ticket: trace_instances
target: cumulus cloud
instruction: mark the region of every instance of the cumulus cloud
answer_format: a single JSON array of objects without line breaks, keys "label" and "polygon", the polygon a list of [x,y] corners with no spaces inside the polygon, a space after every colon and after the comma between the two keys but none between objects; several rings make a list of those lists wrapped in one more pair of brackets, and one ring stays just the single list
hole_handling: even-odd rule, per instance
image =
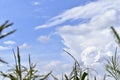
[{"label": "cumulus cloud", "polygon": [[[120,5],[119,7],[120,0],[115,0],[117,1],[111,0],[99,0],[95,2],[92,2],[83,6],[78,6],[71,9],[67,10],[61,14],[52,18],[49,22],[43,25],[37,26],[35,29],[45,28],[52,27],[56,25],[58,25],[57,32],[61,37],[63,39],[63,43],[67,48],[64,49],[66,50],[72,54],[79,62],[83,62],[84,65],[94,67],[95,65],[97,69],[98,65],[103,68],[103,64],[102,62],[104,57],[113,55],[115,49],[117,45],[114,40],[112,33],[110,29],[111,26],[114,26],[117,31],[120,32],[120,26],[119,28],[120,22]],[[85,23],[73,25],[69,25],[59,26],[59,24],[61,24],[69,20],[77,20],[80,19],[89,19],[89,21]],[[100,70],[103,71],[103,69]]]},{"label": "cumulus cloud", "polygon": [[[68,48],[65,49],[70,52],[73,56],[75,56],[78,61],[83,62],[85,66],[89,66],[94,67],[98,65],[98,64],[95,63],[99,63],[99,67],[101,66],[102,68],[103,64],[102,62],[101,62],[104,57],[113,55],[115,48],[117,45],[115,44],[113,36],[110,29],[110,26],[115,26],[115,27],[120,33],[120,26],[119,28],[120,22],[120,8],[118,3],[120,3],[120,1],[118,0],[115,2],[112,0],[110,1],[106,0],[105,2],[101,0],[101,1],[96,2],[88,4],[88,5],[82,7],[75,13],[79,13],[80,11],[81,15],[73,16],[73,19],[82,18],[90,18],[90,20],[86,23],[80,24],[74,25],[76,26],[69,25],[65,25],[58,28],[58,34],[62,37],[63,41],[63,45],[64,43]],[[96,6],[96,8],[93,8],[93,6]],[[82,13],[85,13],[84,16]],[[103,69],[100,70],[103,72]],[[91,6],[89,5],[92,4]],[[90,7],[85,7],[88,6]],[[74,12],[73,9],[72,11]],[[83,11],[86,10],[88,11]],[[65,16],[64,17],[65,19]]]},{"label": "cumulus cloud", "polygon": [[3,43],[8,45],[12,45],[17,43],[15,41],[7,40],[9,41],[4,41]]}]

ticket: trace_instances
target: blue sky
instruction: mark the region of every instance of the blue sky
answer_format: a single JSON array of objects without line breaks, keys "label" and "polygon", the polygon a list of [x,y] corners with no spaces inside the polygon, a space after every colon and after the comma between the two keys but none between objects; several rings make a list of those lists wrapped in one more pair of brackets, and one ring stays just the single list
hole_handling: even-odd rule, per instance
[{"label": "blue sky", "polygon": [[[49,21],[48,20],[57,15],[58,15],[66,10],[76,6],[83,5],[91,1],[87,0],[89,1],[83,0],[75,0],[77,1],[71,0],[65,0],[67,1],[62,0],[58,1],[54,0],[31,0],[22,1],[24,0],[19,1],[13,0],[11,1],[7,0],[1,0],[0,3],[0,9],[1,11],[0,16],[1,14],[0,21],[1,25],[7,19],[14,23],[15,24],[11,27],[14,29],[17,29],[17,32],[10,36],[6,38],[1,40],[0,42],[1,46],[7,47],[5,46],[8,46],[3,43],[5,41],[13,41],[17,44],[12,45],[13,48],[15,48],[15,46],[19,46],[23,44],[26,44],[26,48],[27,46],[31,46],[32,49],[29,50],[28,53],[39,55],[45,55],[44,57],[48,54],[52,54],[56,56],[61,56],[59,55],[62,51],[62,49],[64,46],[61,42],[62,38],[61,40],[60,36],[54,34],[55,30],[56,30],[54,27],[46,29],[37,30],[33,29],[37,26],[45,23]],[[36,39],[40,36],[50,36],[50,39],[47,41],[41,42]],[[70,22],[67,22],[67,24],[70,24]]]},{"label": "blue sky", "polygon": [[[54,70],[54,74],[56,74],[59,78],[59,74],[64,72],[68,73],[71,67],[72,60],[68,55],[63,52],[63,49],[70,52],[81,64],[82,66],[86,66],[93,67],[96,69],[100,66],[100,76],[99,74],[97,79],[102,80],[103,72],[104,72],[103,65],[103,58],[105,57],[112,56],[115,48],[116,44],[113,38],[113,36],[111,36],[110,26],[115,26],[115,27],[119,33],[120,31],[119,25],[120,23],[120,9],[119,5],[120,1],[116,0],[116,2],[113,0],[105,0],[107,1],[101,0],[24,0],[26,1],[20,0],[19,1],[13,0],[0,0],[0,21],[1,25],[6,19],[8,19],[15,24],[9,29],[5,31],[8,31],[13,29],[17,29],[17,31],[13,34],[1,40],[0,41],[0,51],[1,57],[10,62],[13,61],[12,48],[15,49],[17,45],[18,46],[20,47],[22,59],[23,59],[23,64],[27,65],[27,55],[30,53],[34,62],[38,63],[38,68],[42,70],[43,73],[50,70]],[[1,69],[3,66],[5,65],[1,65]],[[58,69],[62,69],[59,72]]]},{"label": "blue sky", "polygon": [[[0,22],[2,23],[7,19],[8,19],[12,22],[14,22],[13,28],[17,29],[18,31],[14,34],[15,36],[16,37],[11,39],[13,39],[17,42],[18,41],[20,43],[27,42],[32,44],[32,46],[35,42],[36,44],[36,38],[41,35],[47,35],[54,32],[54,29],[45,29],[36,31],[35,32],[34,27],[39,25],[41,24],[44,24],[46,22],[52,17],[59,14],[65,10],[71,8],[71,7],[79,5],[81,3],[78,1],[72,1],[72,3],[67,3],[70,1],[59,1],[61,2],[57,1],[42,0],[38,1],[40,0],[34,1],[35,0],[17,1],[14,0],[10,1],[5,1],[1,0],[0,5],[1,14],[0,12],[1,18],[0,16],[1,20]],[[37,5],[34,3],[38,3]],[[22,40],[21,38],[22,36]],[[23,38],[24,36],[24,40]]]}]

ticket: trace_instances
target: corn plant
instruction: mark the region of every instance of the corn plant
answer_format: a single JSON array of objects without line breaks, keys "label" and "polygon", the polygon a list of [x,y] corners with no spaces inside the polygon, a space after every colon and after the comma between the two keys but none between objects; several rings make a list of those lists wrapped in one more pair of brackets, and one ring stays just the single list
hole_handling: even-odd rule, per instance
[{"label": "corn plant", "polygon": [[76,63],[76,61],[73,67],[73,69],[69,76],[68,77],[65,73],[65,80],[85,80],[85,79],[88,75],[88,73],[84,71],[82,71],[78,65]]},{"label": "corn plant", "polygon": [[21,58],[20,54],[19,47],[17,47],[17,56],[14,51],[13,49],[13,51],[15,62],[15,64],[13,68],[8,70],[8,71],[9,72],[5,73],[1,71],[0,74],[0,75],[4,77],[4,79],[7,78],[11,80],[37,80],[35,79],[40,80],[46,80],[49,76],[51,73],[51,72],[45,75],[40,75],[37,69],[36,68],[36,64],[33,64],[31,61],[30,54],[29,57],[29,68],[26,67],[21,64]]},{"label": "corn plant", "polygon": [[[109,74],[109,76],[114,78],[116,80],[120,80],[120,65],[119,60],[120,62],[119,57],[117,54],[117,48],[116,48],[114,56],[113,56],[106,60],[107,61],[106,66],[106,70]],[[118,44],[120,45],[120,38],[118,34],[114,28],[115,27],[111,27],[111,29],[115,37]]]},{"label": "corn plant", "polygon": [[106,67],[106,71],[110,74],[108,76],[112,77],[116,80],[120,80],[120,70],[119,57],[117,55],[117,48],[115,51],[115,55],[105,61],[107,61]]},{"label": "corn plant", "polygon": [[[7,20],[1,25],[0,26],[0,39],[2,39],[11,34],[15,32],[16,30],[15,29],[4,34],[2,32],[7,28],[8,28],[13,25],[13,23],[9,23],[9,21]],[[0,62],[8,64],[7,63],[7,62],[0,58]]]},{"label": "corn plant", "polygon": [[9,21],[7,20],[1,25],[0,26],[0,39],[1,39],[15,32],[17,30],[15,29],[4,34],[2,34],[3,30],[5,30],[5,29],[10,27],[14,24],[13,23],[9,23]]},{"label": "corn plant", "polygon": [[[79,63],[75,58],[75,57],[68,52],[69,51],[63,50],[75,61],[72,69],[72,70],[69,75],[66,74],[62,75],[62,80],[84,80],[88,77],[87,68],[86,69],[82,69]],[[50,75],[52,76],[54,80],[60,80],[52,74]]]},{"label": "corn plant", "polygon": [[86,79],[88,75],[87,71],[84,71],[88,69],[83,70],[80,65],[78,61],[73,57],[75,56],[73,56],[68,52],[64,50],[65,52],[73,58],[75,62],[72,70],[69,76],[65,74],[64,77],[65,75],[65,80],[85,80],[85,77]]},{"label": "corn plant", "polygon": [[[52,72],[47,73],[49,74],[44,75],[40,75],[39,76],[38,71],[36,68],[35,70],[36,64],[33,64],[31,61],[30,54],[29,57],[29,68],[26,67],[21,64],[21,59],[20,54],[19,47],[17,47],[17,56],[14,51],[13,49],[13,51],[15,62],[15,64],[13,68],[8,70],[9,71],[5,72],[0,71],[0,75],[5,78],[3,78],[3,79],[7,78],[11,80],[36,80],[37,79],[42,80],[46,80]],[[0,39],[2,39],[11,34],[15,32],[16,30],[15,29],[8,32],[4,34],[2,32],[7,28],[8,28],[13,25],[13,23],[9,23],[9,21],[7,20],[1,25],[0,26]],[[0,62],[8,64],[7,62],[0,58]]]}]

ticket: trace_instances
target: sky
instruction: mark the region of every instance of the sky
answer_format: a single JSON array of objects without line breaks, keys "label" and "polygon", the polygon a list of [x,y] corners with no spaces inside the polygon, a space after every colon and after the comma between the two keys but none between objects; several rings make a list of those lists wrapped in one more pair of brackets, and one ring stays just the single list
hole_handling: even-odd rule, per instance
[{"label": "sky", "polygon": [[[5,59],[6,61],[10,62],[11,65],[14,64],[12,49],[16,50],[16,47],[19,46],[21,54],[22,60],[23,65],[27,65],[28,58],[28,54],[30,54],[33,61],[34,62],[38,64],[37,68],[41,70],[42,74],[50,71],[53,70],[53,73],[59,77],[60,77],[60,74],[64,73],[68,73],[71,69],[73,62],[74,62],[69,55],[66,54],[63,50],[63,49],[71,53],[79,62],[82,66],[94,68],[99,74],[95,73],[93,75],[97,74],[97,78],[100,80],[104,79],[103,78],[104,66],[104,58],[112,56],[114,52],[117,45],[111,32],[110,27],[114,26],[117,31],[120,32],[120,26],[119,28],[120,22],[120,10],[119,3],[120,5],[120,0],[115,0],[117,1],[111,0],[24,0],[26,1],[20,0],[19,1],[13,0],[0,0],[0,24],[4,23],[5,20],[9,20],[15,24],[10,28],[4,31],[5,32],[15,29],[17,30],[15,33],[5,38],[0,40],[0,52],[1,58]],[[1,70],[2,70],[5,65],[4,64],[0,64]],[[100,70],[97,71],[98,67]]]}]

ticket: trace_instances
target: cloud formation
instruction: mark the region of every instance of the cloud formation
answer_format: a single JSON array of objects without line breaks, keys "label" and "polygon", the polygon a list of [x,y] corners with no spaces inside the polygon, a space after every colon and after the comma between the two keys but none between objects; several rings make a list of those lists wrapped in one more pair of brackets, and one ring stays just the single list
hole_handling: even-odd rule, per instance
[{"label": "cloud formation", "polygon": [[[113,0],[109,1],[108,0],[104,1],[103,0],[95,2],[94,2],[81,7],[82,8],[76,11],[78,12],[76,12],[73,10],[72,9],[70,14],[72,17],[71,13],[73,13],[75,15],[71,18],[73,19],[84,18],[88,19],[89,18],[91,19],[86,23],[80,24],[74,25],[76,26],[69,25],[65,25],[58,28],[58,34],[62,37],[63,41],[63,45],[64,44],[69,48],[64,48],[68,51],[74,56],[75,56],[78,61],[83,62],[84,65],[87,66],[94,67],[96,70],[98,66],[98,65],[102,67],[103,66],[103,62],[102,62],[104,57],[113,55],[115,48],[117,45],[115,44],[113,36],[110,29],[111,26],[116,26],[114,27],[118,30],[120,30],[120,26],[119,28],[120,22],[120,8],[118,3],[120,3],[120,1],[118,0],[115,3]],[[77,15],[72,12],[79,13],[81,14]],[[103,69],[102,70],[101,68],[102,72],[104,72]],[[93,7],[94,5],[94,9]],[[71,19],[70,17],[69,19]],[[96,65],[97,67],[95,67]],[[100,71],[99,73],[101,73]],[[102,73],[101,75],[103,75]],[[65,19],[65,16],[64,17]]]},{"label": "cloud formation", "polygon": [[[119,0],[115,1],[111,0],[105,0],[107,1],[101,0],[100,1],[92,2],[84,6],[78,6],[71,9],[67,10],[59,15],[54,17],[47,22],[49,23],[46,23],[46,24],[35,27],[35,29],[45,28],[49,27],[53,27],[54,26],[65,22],[66,21],[70,20],[74,20],[82,18],[87,19],[85,18],[90,18],[96,16],[96,18],[98,14],[104,14],[104,12],[111,10],[112,10],[112,9],[117,11],[118,9],[119,4]],[[113,10],[113,12],[112,15],[114,12]],[[111,14],[110,12],[109,14]],[[109,18],[109,15],[108,16]]]},{"label": "cloud formation", "polygon": [[[71,9],[67,10],[59,15],[54,17],[47,23],[43,25],[38,26],[34,29],[47,28],[52,27],[56,25],[58,25],[57,32],[61,37],[63,39],[63,43],[67,48],[64,49],[66,50],[72,54],[79,62],[83,62],[84,65],[92,67],[93,65],[96,69],[97,68],[99,64],[102,68],[103,64],[102,62],[104,57],[113,55],[115,48],[117,45],[114,40],[112,33],[110,29],[111,26],[114,26],[119,33],[120,31],[120,8],[119,6],[120,0],[115,0],[117,1],[111,0],[99,0],[95,2],[92,2],[83,6],[78,6]],[[73,25],[69,25],[59,26],[59,24],[61,24],[69,20],[73,20],[74,21],[79,19],[89,19],[88,22],[80,24]],[[103,71],[103,69],[100,70]],[[102,72],[101,75],[103,75]]]},{"label": "cloud formation", "polygon": [[12,49],[10,47],[2,46],[0,46],[0,50],[7,50]]},{"label": "cloud formation", "polygon": [[17,43],[15,41],[7,40],[9,41],[4,41],[3,43],[8,45],[12,45]]}]

